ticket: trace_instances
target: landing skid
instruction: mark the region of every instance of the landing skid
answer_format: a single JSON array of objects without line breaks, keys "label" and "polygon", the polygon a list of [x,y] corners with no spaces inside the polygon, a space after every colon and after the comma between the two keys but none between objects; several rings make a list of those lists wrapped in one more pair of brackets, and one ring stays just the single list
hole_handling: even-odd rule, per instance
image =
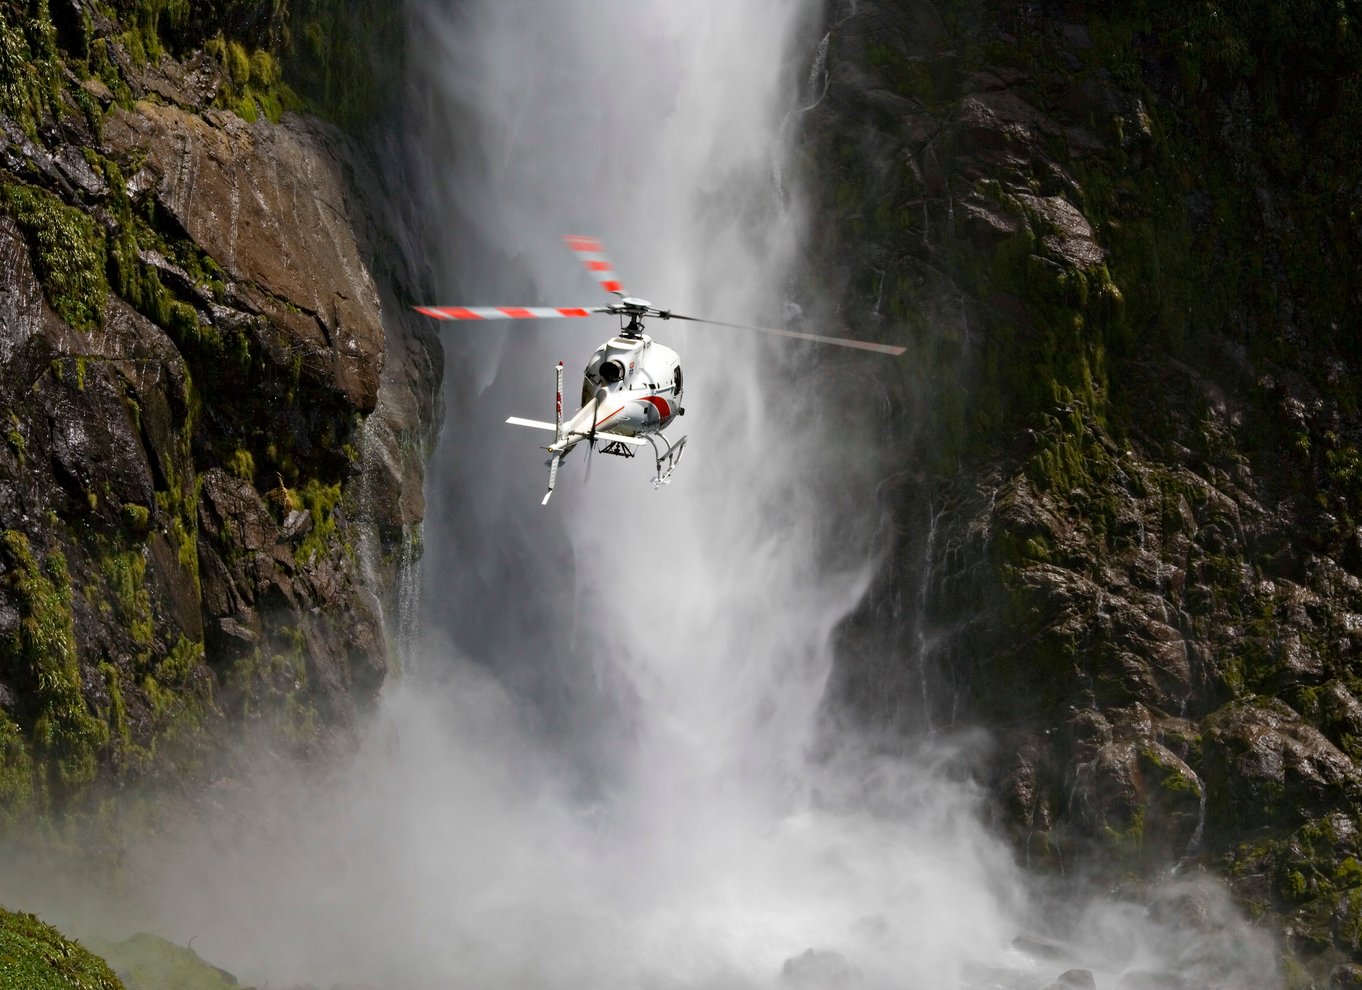
[{"label": "landing skid", "polygon": [[[674,444],[661,434],[649,434],[644,436],[653,447],[656,462],[657,476],[652,480],[652,484],[655,489],[670,483],[671,477],[675,469],[680,463],[688,437],[683,437]],[[661,440],[666,447],[665,452],[659,452],[657,440]]]}]

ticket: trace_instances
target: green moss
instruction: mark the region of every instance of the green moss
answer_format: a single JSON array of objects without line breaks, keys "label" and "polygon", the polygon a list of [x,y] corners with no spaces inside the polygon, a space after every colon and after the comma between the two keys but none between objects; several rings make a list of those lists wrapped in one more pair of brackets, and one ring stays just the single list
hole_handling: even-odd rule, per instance
[{"label": "green moss", "polygon": [[296,494],[296,503],[309,511],[312,521],[312,527],[304,537],[297,554],[299,559],[305,561],[316,555],[326,555],[339,532],[334,513],[341,500],[342,491],[339,483],[327,485],[316,479],[309,479]]},{"label": "green moss", "polygon": [[1362,864],[1356,858],[1349,856],[1342,860],[1334,870],[1333,882],[1336,889],[1348,889],[1362,886]]},{"label": "green moss", "polygon": [[1135,863],[1142,857],[1145,834],[1145,808],[1137,807],[1127,822],[1102,826],[1102,835],[1108,847],[1109,852],[1120,862]]},{"label": "green moss", "polygon": [[204,645],[202,641],[192,640],[181,635],[172,649],[156,668],[155,675],[160,683],[181,686],[188,685],[195,670],[204,663]]},{"label": "green moss", "polygon": [[1313,990],[1317,985],[1316,980],[1306,967],[1288,952],[1282,952],[1280,967],[1281,986],[1286,990]]},{"label": "green moss", "polygon": [[204,660],[204,643],[181,635],[171,649],[143,679],[140,686],[151,710],[153,722],[153,752],[160,758],[177,762],[181,769],[189,769],[205,742],[202,732],[206,721],[212,711],[213,697],[211,677],[200,676]]},{"label": "green moss", "polygon": [[55,31],[49,14],[47,0],[28,3],[28,12],[15,23],[9,10],[0,12],[0,111],[15,119],[31,138],[36,138],[39,120],[60,115],[61,63],[56,44]]},{"label": "green moss", "polygon": [[140,546],[123,549],[101,547],[98,563],[121,621],[135,643],[144,648],[151,645],[153,633],[153,620],[150,597],[146,581],[147,564],[144,547]]},{"label": "green moss", "polygon": [[120,977],[136,990],[237,990],[238,981],[229,974],[209,964],[190,948],[182,947],[153,935],[142,933],[118,943],[95,943],[96,947]]},{"label": "green moss", "polygon": [[237,448],[230,456],[227,463],[228,469],[232,474],[244,481],[253,482],[255,473],[254,459],[250,451],[244,448]]},{"label": "green moss", "polygon": [[406,28],[401,8],[383,0],[355,0],[343,4],[334,0],[296,0],[290,6],[290,22],[282,52],[284,77],[307,102],[308,108],[346,129],[357,130],[378,119],[397,92],[388,81],[404,77],[402,58],[407,46],[402,42]]},{"label": "green moss", "polygon": [[1332,915],[1334,940],[1350,952],[1362,951],[1362,889],[1351,889],[1340,895],[1336,901]]},{"label": "green moss", "polygon": [[123,990],[123,984],[103,960],[33,915],[16,913],[0,907],[0,990]]},{"label": "green moss", "polygon": [[150,518],[150,511],[149,507],[134,503],[124,503],[120,509],[125,523],[135,534],[145,534],[148,530]]},{"label": "green moss", "polygon": [[34,753],[47,770],[57,793],[64,794],[94,779],[99,751],[108,743],[108,727],[93,715],[84,698],[75,641],[70,587],[64,555],[56,551],[47,552],[41,565],[35,558],[24,533],[5,530],[0,542],[14,566],[3,578],[16,598],[22,620],[19,634],[6,645],[18,667],[29,676],[31,727]]},{"label": "green moss", "polygon": [[105,257],[104,238],[91,217],[79,210],[67,206],[59,199],[44,190],[14,182],[1,182],[0,203],[23,232],[33,254],[36,269],[47,299],[59,316],[76,330],[89,331],[102,327],[104,309],[109,286],[105,276]]},{"label": "green moss", "polygon": [[33,808],[36,802],[33,760],[21,729],[4,711],[0,710],[0,829],[7,829]]},{"label": "green moss", "polygon": [[25,459],[26,446],[23,434],[18,429],[13,429],[5,432],[5,440],[17,456],[21,467],[24,463]]},{"label": "green moss", "polygon": [[223,68],[226,83],[216,99],[217,105],[232,110],[248,122],[256,122],[261,111],[270,122],[278,123],[286,110],[301,110],[305,104],[285,81],[278,61],[268,48],[260,48],[250,51],[240,41],[219,35],[205,43],[205,51],[217,58]]}]

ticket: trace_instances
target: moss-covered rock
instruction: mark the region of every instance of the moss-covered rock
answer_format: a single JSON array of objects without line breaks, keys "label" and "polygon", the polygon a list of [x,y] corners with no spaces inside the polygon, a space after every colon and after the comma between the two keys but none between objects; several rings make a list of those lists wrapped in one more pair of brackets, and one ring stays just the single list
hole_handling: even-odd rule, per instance
[{"label": "moss-covered rock", "polygon": [[[212,766],[211,734],[243,718],[305,753],[343,741],[376,695],[387,665],[380,601],[393,602],[397,585],[391,567],[361,572],[360,541],[370,540],[376,562],[396,557],[420,514],[420,457],[395,452],[430,425],[437,365],[380,304],[369,241],[382,235],[346,178],[371,165],[332,128],[282,111],[303,106],[288,84],[307,27],[357,10],[349,3],[278,4],[262,0],[63,2],[0,0],[0,109],[10,121],[0,135],[0,408],[4,408],[0,479],[0,822],[78,812],[84,800],[160,778],[186,782]],[[347,69],[344,78],[308,91],[313,106],[362,124],[354,85],[373,106],[388,89]],[[377,41],[315,36],[339,63]],[[392,6],[360,5],[391,28],[399,17]],[[380,380],[390,343],[401,373]],[[240,487],[230,490],[217,479],[222,464]]]},{"label": "moss-covered rock", "polygon": [[124,985],[104,961],[77,942],[69,939],[33,915],[13,912],[0,907],[0,987],[4,990],[124,990]]},{"label": "moss-covered rock", "polygon": [[99,952],[122,981],[127,990],[239,990],[238,980],[231,974],[205,961],[192,948],[179,946],[157,936],[141,933],[117,943],[92,942],[92,946]]},{"label": "moss-covered rock", "polygon": [[833,691],[867,721],[910,733],[981,722],[1005,737],[991,775],[1003,820],[1033,863],[1066,864],[1086,847],[1117,870],[1158,871],[1180,856],[1225,863],[1246,904],[1322,949],[1310,960],[1315,979],[1358,951],[1348,943],[1354,896],[1332,885],[1353,854],[1321,847],[1310,870],[1267,871],[1282,880],[1255,887],[1256,870],[1305,822],[1355,813],[1362,790],[1356,777],[1362,560],[1356,531],[1359,363],[1357,216],[1362,216],[1358,148],[1362,35],[1337,4],[1308,3],[1267,13],[1224,3],[1176,9],[1133,0],[1102,4],[864,3],[832,26],[824,97],[804,117],[804,160],[820,218],[808,268],[859,332],[908,344],[915,362],[889,384],[897,467],[879,491],[900,524],[877,586],[843,631]]}]

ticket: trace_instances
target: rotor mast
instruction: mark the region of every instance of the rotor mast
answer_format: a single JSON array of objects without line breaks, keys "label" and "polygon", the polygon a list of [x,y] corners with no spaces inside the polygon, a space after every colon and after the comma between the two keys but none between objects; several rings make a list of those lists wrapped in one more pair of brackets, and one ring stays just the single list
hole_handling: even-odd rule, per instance
[{"label": "rotor mast", "polygon": [[623,297],[621,301],[610,305],[607,311],[619,314],[621,321],[620,337],[631,340],[639,340],[643,338],[643,321],[645,317],[659,317],[665,319],[669,317],[670,313],[656,309],[646,300],[630,297]]}]

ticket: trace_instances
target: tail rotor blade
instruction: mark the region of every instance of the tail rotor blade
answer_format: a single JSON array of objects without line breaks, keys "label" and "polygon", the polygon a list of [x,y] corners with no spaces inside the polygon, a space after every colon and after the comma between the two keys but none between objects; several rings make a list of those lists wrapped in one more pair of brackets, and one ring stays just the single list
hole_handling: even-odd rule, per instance
[{"label": "tail rotor blade", "polygon": [[612,264],[605,254],[602,242],[598,238],[578,235],[567,235],[564,239],[568,246],[579,257],[589,274],[607,291],[623,298],[627,295]]},{"label": "tail rotor blade", "polygon": [[722,327],[747,330],[791,338],[897,356],[905,353],[906,348],[898,345],[883,344],[847,338],[833,337],[785,329],[745,325],[705,319],[665,311],[661,311],[657,314],[665,319],[674,319],[695,322]]}]

